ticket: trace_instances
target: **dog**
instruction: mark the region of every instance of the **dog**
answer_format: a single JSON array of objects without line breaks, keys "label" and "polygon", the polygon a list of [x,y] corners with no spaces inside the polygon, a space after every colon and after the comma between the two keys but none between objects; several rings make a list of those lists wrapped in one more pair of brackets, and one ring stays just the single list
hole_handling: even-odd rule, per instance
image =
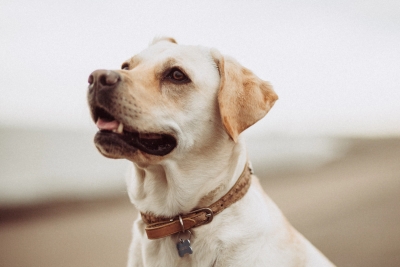
[{"label": "dog", "polygon": [[264,192],[249,166],[246,149],[240,134],[267,114],[278,98],[271,85],[230,57],[224,56],[216,49],[199,46],[178,45],[173,38],[162,37],[154,39],[148,48],[124,62],[120,70],[96,70],[89,76],[88,99],[91,115],[99,130],[94,137],[95,145],[101,154],[111,159],[127,159],[133,163],[132,173],[127,179],[128,193],[131,201],[141,213],[133,226],[133,239],[129,249],[128,266],[251,266],[298,267],[302,266],[315,267],[334,266],[328,259],[290,225],[276,205]]}]

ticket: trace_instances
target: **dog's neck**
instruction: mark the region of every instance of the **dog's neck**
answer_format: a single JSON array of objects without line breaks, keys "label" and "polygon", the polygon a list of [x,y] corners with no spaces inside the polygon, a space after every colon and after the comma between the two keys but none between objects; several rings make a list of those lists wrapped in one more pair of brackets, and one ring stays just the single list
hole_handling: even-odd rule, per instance
[{"label": "dog's neck", "polygon": [[135,165],[134,172],[128,179],[128,192],[132,202],[138,210],[144,213],[150,213],[158,216],[171,217],[189,212],[195,208],[205,207],[211,204],[217,200],[230,190],[242,173],[247,160],[247,155],[243,141],[239,140],[238,144],[230,141],[230,145],[214,151],[212,155],[204,157],[200,159],[196,153],[193,158],[187,157],[182,160],[164,160],[162,164],[145,166],[145,168]]}]

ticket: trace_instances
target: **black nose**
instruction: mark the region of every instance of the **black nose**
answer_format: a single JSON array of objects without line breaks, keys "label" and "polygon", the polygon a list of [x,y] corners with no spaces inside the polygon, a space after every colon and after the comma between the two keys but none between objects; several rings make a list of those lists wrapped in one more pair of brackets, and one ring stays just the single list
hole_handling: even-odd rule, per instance
[{"label": "black nose", "polygon": [[91,89],[97,90],[104,89],[112,89],[116,87],[118,83],[121,79],[120,75],[117,72],[109,70],[97,70],[93,72],[92,72],[88,79],[89,87]]}]

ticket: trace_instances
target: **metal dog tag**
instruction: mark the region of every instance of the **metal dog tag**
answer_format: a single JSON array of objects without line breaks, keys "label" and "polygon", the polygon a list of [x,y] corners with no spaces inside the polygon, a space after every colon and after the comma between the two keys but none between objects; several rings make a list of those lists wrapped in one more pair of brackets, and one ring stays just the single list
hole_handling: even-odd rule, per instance
[{"label": "metal dog tag", "polygon": [[185,240],[181,239],[180,240],[177,244],[177,248],[179,256],[182,257],[186,254],[192,254],[193,252],[193,251],[190,245],[190,240],[186,239]]}]

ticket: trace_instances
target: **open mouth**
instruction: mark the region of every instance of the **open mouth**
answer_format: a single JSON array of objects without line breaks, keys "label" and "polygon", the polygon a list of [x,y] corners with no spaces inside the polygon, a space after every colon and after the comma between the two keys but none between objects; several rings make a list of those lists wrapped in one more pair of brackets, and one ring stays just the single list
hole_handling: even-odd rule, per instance
[{"label": "open mouth", "polygon": [[99,132],[97,134],[107,139],[108,145],[114,139],[118,139],[118,144],[120,140],[127,145],[134,148],[134,149],[138,149],[146,153],[154,155],[163,156],[171,152],[175,148],[177,144],[176,139],[172,136],[167,134],[155,133],[142,133],[128,130],[124,129],[124,125],[120,122],[115,119],[112,115],[105,110],[100,107],[95,108],[93,116],[97,127],[99,128]]}]

